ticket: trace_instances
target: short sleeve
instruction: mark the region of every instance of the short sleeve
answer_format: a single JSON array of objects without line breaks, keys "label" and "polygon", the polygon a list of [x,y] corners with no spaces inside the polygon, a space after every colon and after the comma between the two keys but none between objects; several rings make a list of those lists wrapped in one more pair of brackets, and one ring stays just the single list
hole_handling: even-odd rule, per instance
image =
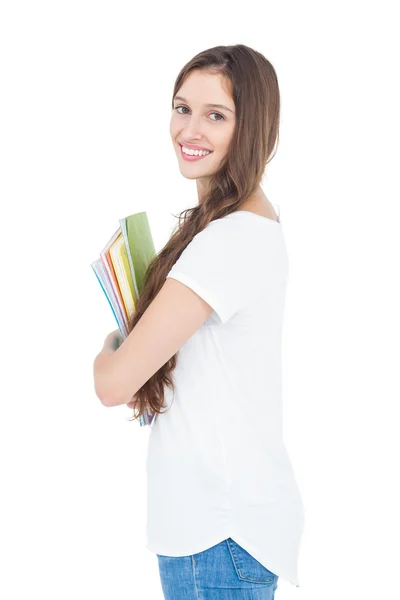
[{"label": "short sleeve", "polygon": [[168,273],[167,277],[174,278],[189,287],[209,304],[214,310],[222,324],[226,323],[236,312],[250,303],[260,287],[260,251],[263,246],[267,249],[260,236],[264,234],[265,230],[249,227],[239,219],[230,219],[229,216],[212,221],[192,239]]}]

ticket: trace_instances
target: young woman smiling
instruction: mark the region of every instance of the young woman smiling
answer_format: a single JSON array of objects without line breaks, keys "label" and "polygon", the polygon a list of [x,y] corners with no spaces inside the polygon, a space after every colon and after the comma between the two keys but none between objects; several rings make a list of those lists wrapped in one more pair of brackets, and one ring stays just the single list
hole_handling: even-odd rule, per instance
[{"label": "young woman smiling", "polygon": [[276,73],[270,62],[260,53],[244,45],[218,46],[199,53],[183,67],[175,82],[172,99],[170,133],[181,175],[196,181],[198,204],[181,212],[175,232],[149,266],[144,287],[126,339],[116,348],[111,333],[94,364],[96,392],[105,406],[125,404],[134,408],[140,416],[148,406],[154,414],[147,453],[147,548],[157,555],[162,588],[166,599],[252,598],[273,600],[280,576],[299,588],[297,563],[304,522],[304,508],[282,436],[281,354],[284,307],[288,273],[288,259],[282,224],[260,185],[266,164],[272,159],[279,132],[280,96]]}]

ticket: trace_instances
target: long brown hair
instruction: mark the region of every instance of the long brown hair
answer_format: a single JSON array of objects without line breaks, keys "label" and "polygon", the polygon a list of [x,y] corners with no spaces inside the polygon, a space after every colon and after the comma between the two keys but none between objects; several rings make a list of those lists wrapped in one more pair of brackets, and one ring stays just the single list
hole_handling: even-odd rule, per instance
[{"label": "long brown hair", "polygon": [[[273,151],[279,140],[280,98],[277,76],[273,66],[262,54],[245,45],[218,46],[202,51],[191,59],[181,70],[175,81],[172,98],[172,109],[174,99],[189,72],[196,68],[212,74],[218,73],[225,76],[230,80],[236,116],[235,128],[228,151],[216,173],[212,175],[208,190],[195,207],[183,210],[177,217],[178,223],[168,242],[149,264],[141,293],[128,329],[130,333],[162,287],[170,270],[194,236],[206,227],[210,221],[223,217],[235,211],[259,187],[266,164],[274,157]],[[161,413],[164,406],[164,384],[174,391],[172,373],[176,365],[177,352],[144,384],[131,401],[135,401],[136,413],[130,420],[139,419],[147,407],[153,413]]]}]

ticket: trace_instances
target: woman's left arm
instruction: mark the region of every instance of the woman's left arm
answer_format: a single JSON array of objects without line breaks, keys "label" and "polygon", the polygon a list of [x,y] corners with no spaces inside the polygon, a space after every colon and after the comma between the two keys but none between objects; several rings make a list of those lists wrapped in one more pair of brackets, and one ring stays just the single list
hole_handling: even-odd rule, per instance
[{"label": "woman's left arm", "polygon": [[107,379],[112,356],[122,343],[123,339],[119,329],[117,329],[107,335],[104,342],[102,349],[96,357],[93,366],[93,370],[95,389],[96,394],[103,404],[105,403],[103,398],[101,397],[100,392],[103,388],[103,380]]},{"label": "woman's left arm", "polygon": [[174,278],[167,278],[161,289],[124,341],[115,349],[115,336],[120,340],[122,336],[117,332],[113,332],[107,336],[103,349],[96,358],[94,364],[95,390],[103,405],[109,407],[129,403],[145,383],[179,350],[207,319],[213,310],[211,306],[189,287]]}]

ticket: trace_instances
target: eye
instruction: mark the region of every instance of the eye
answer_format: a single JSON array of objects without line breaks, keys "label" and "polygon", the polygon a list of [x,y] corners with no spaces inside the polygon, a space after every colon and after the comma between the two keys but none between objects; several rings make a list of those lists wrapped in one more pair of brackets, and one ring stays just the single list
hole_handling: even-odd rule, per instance
[{"label": "eye", "polygon": [[[216,119],[212,119],[212,120],[217,121],[225,120],[225,117],[219,113],[215,112],[209,114],[212,114],[217,115],[221,118]],[[188,113],[183,113],[179,112],[180,107],[181,108],[189,110],[186,106],[181,105],[177,107],[175,107],[175,109],[178,113],[179,114],[186,114]]]},{"label": "eye", "polygon": [[182,106],[177,106],[179,107],[175,107],[175,110],[180,114],[187,114],[185,113],[179,113],[179,108],[183,108],[185,109],[188,107]]},{"label": "eye", "polygon": [[224,120],[226,119],[223,117],[224,116],[216,112],[214,112],[210,114],[212,114],[219,115],[217,116],[221,117],[221,119],[217,119],[217,121]]}]

